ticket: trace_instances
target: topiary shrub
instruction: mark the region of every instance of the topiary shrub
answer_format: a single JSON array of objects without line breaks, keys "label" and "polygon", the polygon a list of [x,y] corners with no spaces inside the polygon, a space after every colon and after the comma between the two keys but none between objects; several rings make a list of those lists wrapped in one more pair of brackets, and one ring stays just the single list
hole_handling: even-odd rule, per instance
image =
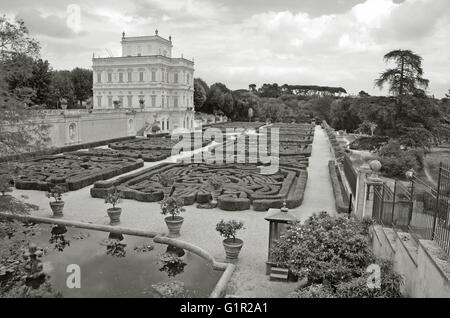
[{"label": "topiary shrub", "polygon": [[294,274],[302,278],[307,278],[309,284],[321,284],[326,282],[334,286],[342,281],[347,281],[355,277],[359,277],[369,264],[373,263],[374,257],[369,249],[367,237],[362,234],[362,229],[358,221],[345,216],[333,217],[324,212],[312,216],[303,224],[295,224],[288,229],[274,245],[270,252],[270,260],[280,267],[288,268]]}]

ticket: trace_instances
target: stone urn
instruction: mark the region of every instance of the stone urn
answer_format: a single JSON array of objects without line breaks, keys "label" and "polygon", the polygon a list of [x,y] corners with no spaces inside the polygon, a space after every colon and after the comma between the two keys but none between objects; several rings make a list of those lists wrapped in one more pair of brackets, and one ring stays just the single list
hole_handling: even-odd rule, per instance
[{"label": "stone urn", "polygon": [[53,213],[53,217],[58,218],[62,217],[63,215],[63,210],[65,202],[63,201],[55,201],[49,203],[52,211]]},{"label": "stone urn", "polygon": [[211,201],[211,205],[217,206],[218,202],[218,198],[221,194],[221,189],[217,190],[212,190],[211,193],[212,200]]},{"label": "stone urn", "polygon": [[122,212],[122,209],[117,207],[118,208],[111,208],[107,209],[107,213],[110,219],[110,225],[116,225],[120,223],[120,216]]},{"label": "stone urn", "polygon": [[225,251],[227,260],[236,260],[243,246],[243,242],[242,240],[237,238],[233,239],[232,238],[228,238],[223,240],[223,244]]},{"label": "stone urn", "polygon": [[176,216],[172,217],[173,216],[169,216],[164,219],[169,230],[169,237],[173,238],[181,236],[180,235],[180,230],[184,220],[184,218],[180,216]]}]

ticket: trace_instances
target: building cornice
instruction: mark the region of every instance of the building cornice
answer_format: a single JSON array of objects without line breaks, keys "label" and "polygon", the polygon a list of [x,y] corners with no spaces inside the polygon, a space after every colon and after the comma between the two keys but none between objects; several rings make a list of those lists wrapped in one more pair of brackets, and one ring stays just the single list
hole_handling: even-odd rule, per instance
[{"label": "building cornice", "polygon": [[154,35],[152,36],[142,36],[126,37],[122,37],[121,43],[139,43],[152,42],[157,41],[173,47],[172,43],[170,40],[163,38],[158,35]]},{"label": "building cornice", "polygon": [[187,65],[193,66],[194,62],[190,60],[186,59],[182,57],[178,58],[173,58],[161,55],[143,55],[141,56],[136,56],[114,57],[93,57],[92,59],[93,63],[103,64],[112,63],[127,63],[139,62],[143,64],[149,64],[145,61],[149,61],[154,62],[155,60],[159,60],[173,64],[182,63],[189,64]]}]

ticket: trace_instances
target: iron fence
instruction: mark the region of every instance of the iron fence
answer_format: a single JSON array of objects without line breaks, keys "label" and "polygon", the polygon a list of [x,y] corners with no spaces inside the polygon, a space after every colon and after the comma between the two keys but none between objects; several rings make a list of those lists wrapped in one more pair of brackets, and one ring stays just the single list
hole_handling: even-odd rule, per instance
[{"label": "iron fence", "polygon": [[436,198],[436,202],[434,218],[432,239],[436,241],[447,253],[450,253],[450,239],[449,216],[450,182],[450,166],[441,163],[440,165]]},{"label": "iron fence", "polygon": [[417,239],[424,239],[431,240],[433,237],[434,211],[435,211],[437,190],[431,185],[417,177],[413,177],[411,181],[411,185],[413,196],[414,207],[409,228],[409,232]]},{"label": "iron fence", "polygon": [[446,253],[450,254],[450,165],[440,164],[437,188],[415,176],[409,183],[397,180],[391,185],[384,183],[374,186],[373,209],[373,218],[380,224],[404,231],[408,231],[416,240],[421,239],[434,240]]},{"label": "iron fence", "polygon": [[410,190],[399,181],[396,180],[391,188],[386,182],[379,185],[374,185],[373,212],[373,217],[376,221],[384,226],[394,227],[403,230],[407,230],[410,222],[412,211],[412,207],[411,194]]}]

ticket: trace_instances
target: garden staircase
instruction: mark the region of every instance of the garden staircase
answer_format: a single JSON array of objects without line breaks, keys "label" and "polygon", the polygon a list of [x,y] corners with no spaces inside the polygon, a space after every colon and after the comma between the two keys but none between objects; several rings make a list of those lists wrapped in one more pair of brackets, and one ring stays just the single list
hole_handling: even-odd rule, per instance
[{"label": "garden staircase", "polygon": [[289,270],[284,268],[272,267],[271,268],[270,277],[270,281],[275,281],[288,282]]}]

